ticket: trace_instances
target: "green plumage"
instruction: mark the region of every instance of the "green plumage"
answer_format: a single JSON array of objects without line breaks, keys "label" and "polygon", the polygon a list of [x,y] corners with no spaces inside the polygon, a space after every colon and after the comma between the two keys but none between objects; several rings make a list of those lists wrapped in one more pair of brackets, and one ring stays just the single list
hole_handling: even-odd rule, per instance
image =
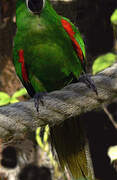
[{"label": "green plumage", "polygon": [[[32,93],[28,93],[32,96],[37,92],[52,91],[58,89],[60,89],[71,82],[74,79],[78,79],[80,75],[84,71],[82,62],[76,51],[76,46],[71,38],[64,28],[60,20],[63,19],[69,23],[74,33],[74,37],[76,42],[78,43],[83,55],[83,62],[85,65],[85,50],[84,43],[78,30],[68,19],[60,16],[55,12],[48,0],[45,1],[45,4],[42,10],[39,14],[34,14],[29,11],[26,5],[25,0],[17,0],[16,13],[16,17],[17,31],[16,35],[14,39],[14,51],[13,49],[14,57],[14,63],[16,70],[16,72],[22,82],[29,92],[33,91]],[[62,167],[67,166],[70,170],[72,174],[75,178],[79,178],[84,177],[92,179],[92,175],[88,170],[87,163],[84,150],[84,137],[80,128],[78,120],[74,120],[67,121],[60,126],[52,127],[50,131],[51,133],[52,142],[56,149]],[[23,73],[22,69],[24,66],[19,61],[19,51],[23,49],[24,55],[24,63],[26,71],[28,78],[27,83],[23,77]],[[66,135],[67,132],[70,132],[70,134]],[[64,142],[62,141],[64,138]]]},{"label": "green plumage", "polygon": [[[46,1],[45,7],[42,11],[41,16],[31,14],[28,10],[23,0],[20,1],[23,1],[18,3],[16,12],[17,24],[18,29],[14,40],[15,44],[14,49],[14,63],[16,68],[16,72],[22,81],[21,65],[18,61],[19,57],[17,52],[21,49],[25,50],[24,51],[24,57],[27,68],[29,72],[29,79],[35,90],[36,91],[50,91],[64,87],[67,83],[71,82],[72,78],[69,78],[70,73],[73,73],[76,78],[78,78],[82,71],[81,63],[76,54],[72,45],[72,42],[62,26],[61,21],[61,16],[57,15],[53,9],[48,1]],[[33,86],[35,76],[42,83]],[[83,51],[85,54],[84,44],[80,36]],[[73,24],[72,25],[74,29],[76,29]],[[67,78],[69,79],[65,82]],[[80,35],[78,31],[79,37]]]}]

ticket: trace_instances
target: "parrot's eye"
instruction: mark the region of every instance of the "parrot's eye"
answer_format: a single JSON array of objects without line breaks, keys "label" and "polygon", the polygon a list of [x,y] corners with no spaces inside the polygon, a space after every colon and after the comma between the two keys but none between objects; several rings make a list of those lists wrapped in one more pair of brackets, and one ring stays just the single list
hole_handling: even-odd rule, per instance
[{"label": "parrot's eye", "polygon": [[39,14],[44,6],[45,2],[45,0],[26,0],[26,4],[28,8],[31,12],[35,14]]}]

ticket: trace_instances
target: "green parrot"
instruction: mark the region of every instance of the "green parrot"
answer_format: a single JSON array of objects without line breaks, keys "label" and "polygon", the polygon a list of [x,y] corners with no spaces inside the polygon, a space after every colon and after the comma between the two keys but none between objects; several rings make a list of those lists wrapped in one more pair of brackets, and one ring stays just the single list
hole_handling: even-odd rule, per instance
[{"label": "green parrot", "polygon": [[[53,8],[49,0],[17,0],[16,9],[16,18],[17,30],[16,35],[14,39],[13,59],[17,75],[18,75],[22,83],[28,92],[31,97],[36,97],[37,101],[43,97],[43,93],[52,91],[60,89],[72,82],[82,81],[81,77],[79,81],[79,78],[82,73],[84,74],[83,81],[96,92],[96,89],[90,78],[85,75],[86,70],[85,69],[86,60],[85,47],[84,43],[79,31],[70,21],[70,20],[57,14]],[[85,138],[80,124],[78,118],[73,118],[67,120],[61,124],[50,128],[50,133],[52,144],[56,150],[60,164],[63,170],[67,168],[75,180],[82,178],[93,180],[94,178],[92,170],[89,166],[85,150]],[[39,96],[35,96],[36,93]],[[36,105],[38,107],[38,101]]]}]

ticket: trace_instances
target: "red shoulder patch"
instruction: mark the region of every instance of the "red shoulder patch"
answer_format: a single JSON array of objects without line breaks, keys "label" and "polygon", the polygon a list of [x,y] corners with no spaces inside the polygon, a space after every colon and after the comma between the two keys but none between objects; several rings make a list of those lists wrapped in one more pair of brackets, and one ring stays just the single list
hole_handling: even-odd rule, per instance
[{"label": "red shoulder patch", "polygon": [[24,81],[27,82],[28,80],[28,76],[25,65],[24,60],[24,51],[25,50],[21,49],[19,51],[19,58],[18,62],[22,63],[21,64],[22,76]]},{"label": "red shoulder patch", "polygon": [[62,25],[70,37],[70,39],[71,39],[73,43],[73,47],[75,48],[77,55],[81,60],[83,62],[84,57],[83,56],[82,50],[81,50],[80,46],[76,40],[74,36],[75,32],[73,30],[71,25],[67,20],[63,19],[61,19],[61,21]]}]

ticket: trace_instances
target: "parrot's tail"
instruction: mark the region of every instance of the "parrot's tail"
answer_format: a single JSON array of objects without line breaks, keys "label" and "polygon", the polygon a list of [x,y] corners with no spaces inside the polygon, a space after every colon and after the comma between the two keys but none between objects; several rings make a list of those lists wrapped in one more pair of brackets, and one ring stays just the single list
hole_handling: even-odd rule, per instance
[{"label": "parrot's tail", "polygon": [[81,125],[80,124],[78,118],[72,118],[72,119],[65,121],[63,124],[56,126],[50,128],[50,132],[52,145],[55,149],[57,153],[60,164],[63,170],[64,170],[65,166],[69,170],[72,175],[74,179],[81,179],[83,178],[87,180],[92,180],[94,179],[92,173],[89,168],[88,165],[85,149],[85,140]]}]

